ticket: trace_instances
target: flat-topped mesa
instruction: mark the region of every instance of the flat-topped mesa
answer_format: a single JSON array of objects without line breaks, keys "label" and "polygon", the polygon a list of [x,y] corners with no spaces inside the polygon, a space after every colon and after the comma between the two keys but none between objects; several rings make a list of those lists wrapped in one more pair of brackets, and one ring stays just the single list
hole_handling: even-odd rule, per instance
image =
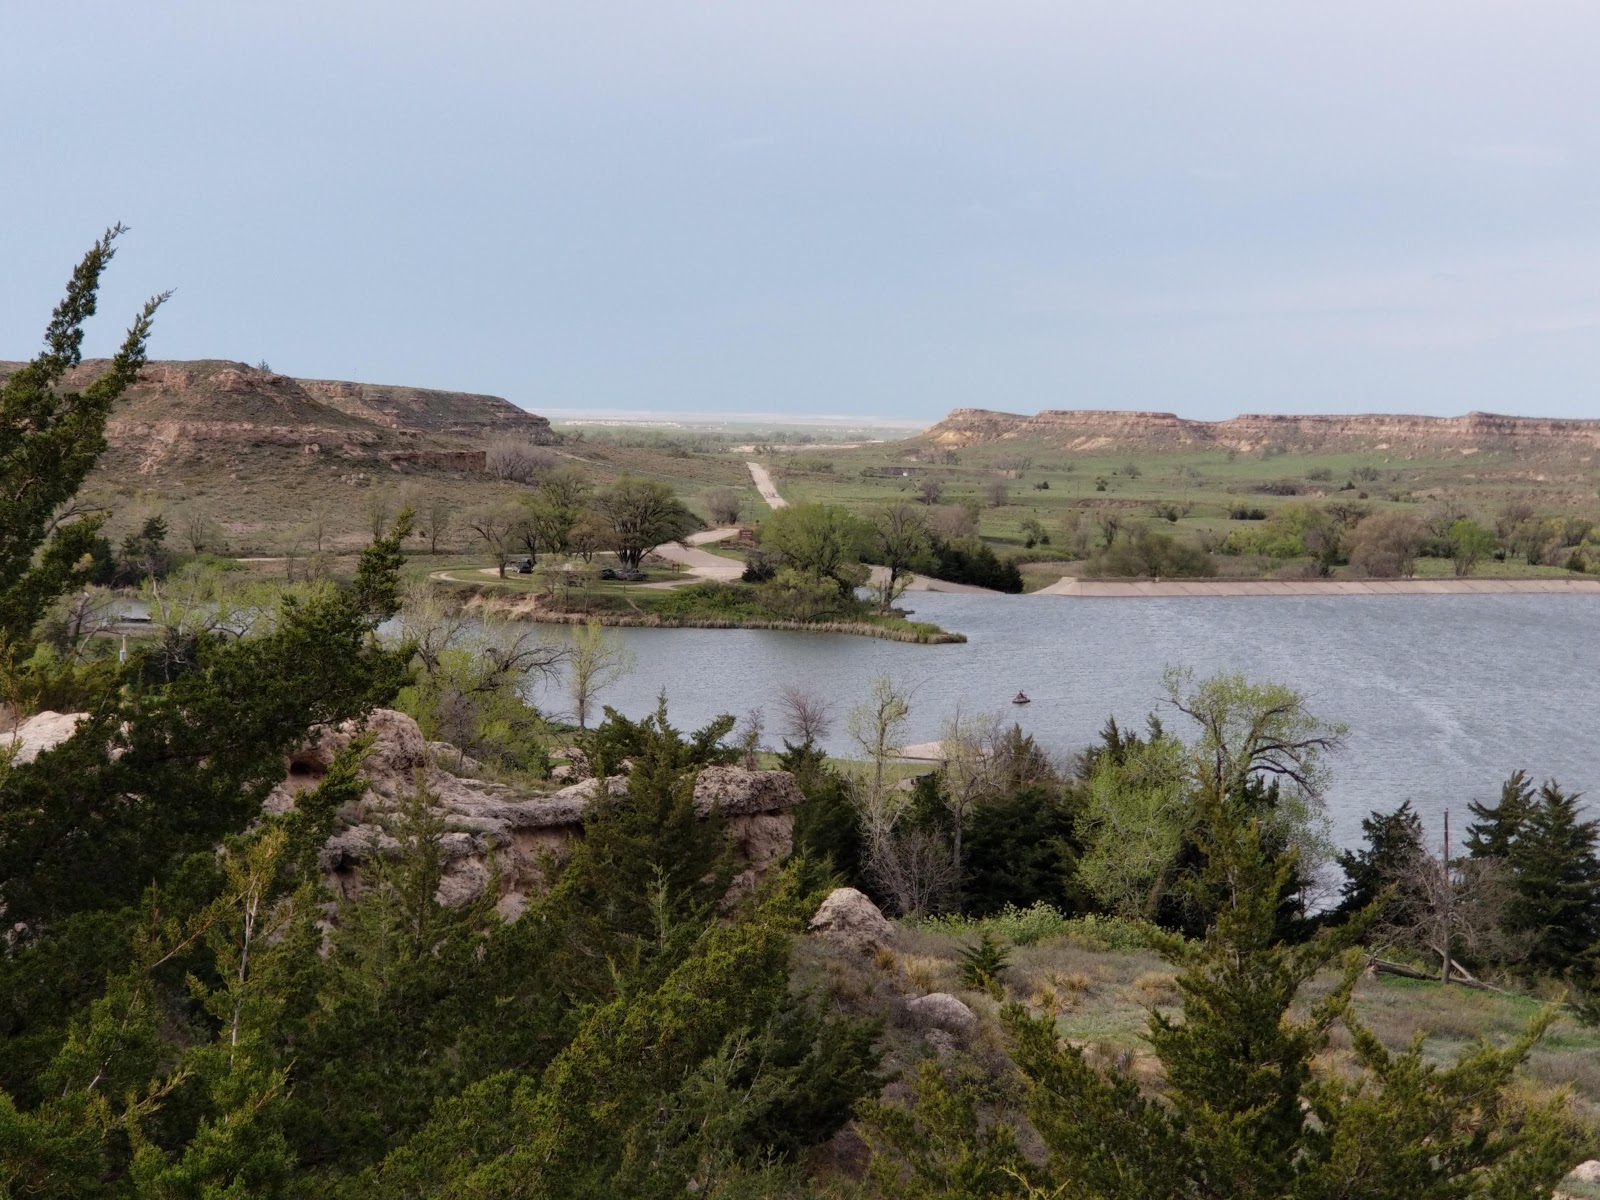
[{"label": "flat-topped mesa", "polygon": [[352,416],[394,429],[479,439],[490,437],[515,438],[541,444],[553,444],[557,439],[547,418],[531,413],[498,396],[435,389],[326,380],[302,379],[296,381],[309,395]]},{"label": "flat-topped mesa", "polygon": [[1554,456],[1591,456],[1600,446],[1600,420],[1526,417],[1476,412],[1454,417],[1377,414],[1326,415],[1306,414],[1247,414],[1220,421],[1189,420],[1171,413],[1125,410],[1045,410],[1032,416],[962,407],[921,435],[936,445],[953,448],[999,442],[1034,441],[1081,453],[1213,449],[1248,451],[1270,448],[1287,452],[1346,451],[1464,454],[1531,451]]},{"label": "flat-topped mesa", "polygon": [[[155,475],[197,460],[274,447],[307,453],[468,472],[484,470],[482,445],[505,438],[550,445],[558,440],[547,418],[526,411],[501,397],[453,391],[341,381],[296,379],[259,366],[225,360],[148,362],[114,407],[105,428],[110,449],[106,461],[113,469]],[[109,359],[90,359],[70,371],[62,385],[75,390],[87,386],[109,368]],[[0,361],[0,383],[22,364]]]}]

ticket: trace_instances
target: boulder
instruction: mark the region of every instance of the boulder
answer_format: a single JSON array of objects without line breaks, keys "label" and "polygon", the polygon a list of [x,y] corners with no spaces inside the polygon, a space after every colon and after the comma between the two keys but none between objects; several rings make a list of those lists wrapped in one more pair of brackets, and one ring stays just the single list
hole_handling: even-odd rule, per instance
[{"label": "boulder", "polygon": [[912,1024],[925,1031],[939,1031],[960,1039],[968,1038],[975,1032],[978,1024],[977,1017],[967,1005],[956,997],[947,993],[933,993],[912,999],[906,1003],[906,1012]]},{"label": "boulder", "polygon": [[1591,1184],[1600,1182],[1600,1160],[1589,1160],[1580,1164],[1571,1171],[1568,1177],[1577,1181]]},{"label": "boulder", "polygon": [[11,759],[12,765],[21,765],[32,762],[41,754],[55,747],[72,736],[78,724],[89,717],[87,713],[60,713],[46,710],[33,716],[9,733],[0,734],[0,754],[15,747]]},{"label": "boulder", "polygon": [[823,902],[809,923],[809,930],[862,953],[870,953],[889,944],[894,940],[895,928],[868,897],[855,888],[835,888]]}]

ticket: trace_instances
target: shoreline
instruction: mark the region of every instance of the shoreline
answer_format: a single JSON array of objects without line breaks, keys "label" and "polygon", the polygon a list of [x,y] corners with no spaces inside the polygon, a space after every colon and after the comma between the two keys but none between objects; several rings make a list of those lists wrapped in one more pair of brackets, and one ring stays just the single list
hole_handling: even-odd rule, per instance
[{"label": "shoreline", "polygon": [[789,632],[839,634],[870,637],[909,644],[934,645],[963,644],[968,640],[964,634],[940,630],[936,633],[921,633],[861,622],[824,622],[808,624],[796,621],[715,617],[695,618],[667,618],[651,613],[627,613],[605,612],[581,613],[551,611],[529,604],[518,604],[487,596],[480,592],[468,598],[463,607],[502,619],[554,625],[583,625],[593,620],[603,626],[625,628],[659,628],[750,629]]},{"label": "shoreline", "polygon": [[1151,581],[1127,580],[1088,580],[1067,578],[1027,594],[1088,598],[1317,596],[1433,595],[1542,594],[1600,596],[1600,579],[1533,578],[1529,579],[1403,579],[1339,580],[1325,579],[1234,581],[1201,579]]}]

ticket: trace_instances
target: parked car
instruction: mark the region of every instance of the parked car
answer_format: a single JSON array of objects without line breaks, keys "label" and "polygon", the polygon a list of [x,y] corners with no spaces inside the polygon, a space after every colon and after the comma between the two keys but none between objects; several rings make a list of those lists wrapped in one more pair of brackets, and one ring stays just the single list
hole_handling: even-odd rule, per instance
[{"label": "parked car", "polygon": [[516,568],[517,572],[521,574],[533,574],[534,566],[533,560],[529,557],[524,557],[518,561]]},{"label": "parked car", "polygon": [[607,567],[600,570],[599,577],[602,580],[614,580],[618,578],[617,572],[615,569]]}]

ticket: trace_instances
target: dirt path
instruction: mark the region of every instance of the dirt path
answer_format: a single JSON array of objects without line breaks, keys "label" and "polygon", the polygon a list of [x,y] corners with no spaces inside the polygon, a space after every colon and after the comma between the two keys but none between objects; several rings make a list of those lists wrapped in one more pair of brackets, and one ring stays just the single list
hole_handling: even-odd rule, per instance
[{"label": "dirt path", "polygon": [[1031,594],[1102,598],[1252,596],[1312,596],[1512,594],[1600,594],[1600,579],[1439,579],[1254,581],[1183,580],[1161,581],[1087,581],[1074,578],[1065,578]]},{"label": "dirt path", "polygon": [[779,495],[768,470],[760,464],[753,461],[747,461],[746,465],[757,489],[765,502],[774,510],[788,506],[788,501]]}]

